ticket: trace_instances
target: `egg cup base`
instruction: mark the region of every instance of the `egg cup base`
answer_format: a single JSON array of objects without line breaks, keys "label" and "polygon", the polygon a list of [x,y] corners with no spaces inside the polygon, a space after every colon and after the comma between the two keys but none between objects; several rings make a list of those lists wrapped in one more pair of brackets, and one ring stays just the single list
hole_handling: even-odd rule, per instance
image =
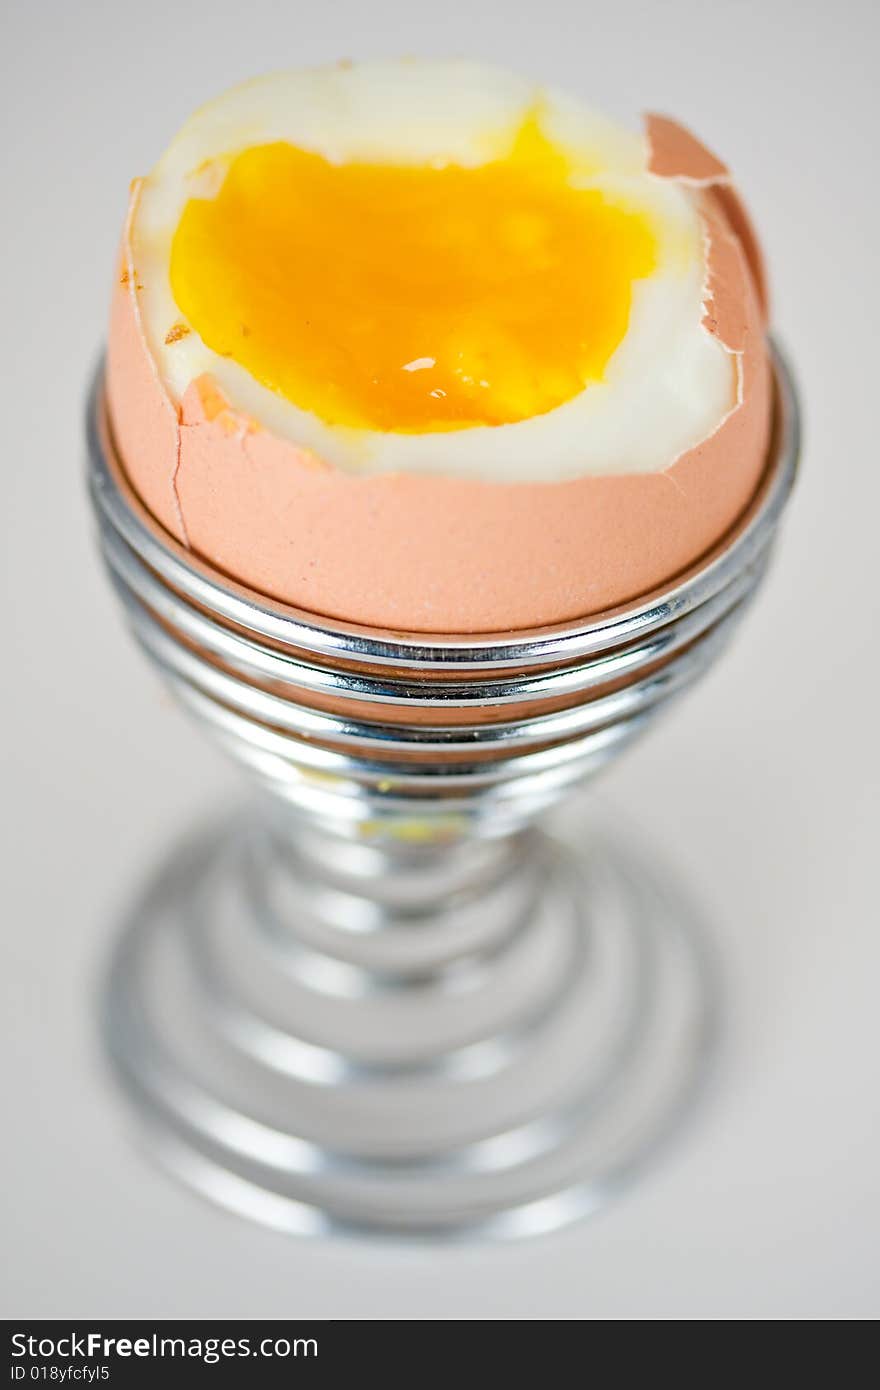
[{"label": "egg cup base", "polygon": [[496,843],[451,846],[425,875],[419,849],[377,850],[382,864],[341,841],[316,854],[313,845],[284,844],[250,814],[197,833],[162,864],[129,915],[116,944],[103,996],[106,1049],[149,1153],[186,1185],[221,1207],[288,1234],[503,1239],[541,1234],[595,1212],[643,1167],[688,1112],[712,1056],[719,1008],[704,933],[684,895],[622,836],[570,809],[554,832],[529,831]]}]

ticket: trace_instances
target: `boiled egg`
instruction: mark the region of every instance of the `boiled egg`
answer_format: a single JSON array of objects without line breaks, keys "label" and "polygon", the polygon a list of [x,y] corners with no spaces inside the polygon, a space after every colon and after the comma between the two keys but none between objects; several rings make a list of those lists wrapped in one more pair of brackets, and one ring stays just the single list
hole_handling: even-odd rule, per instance
[{"label": "boiled egg", "polygon": [[184,126],[150,175],[133,186],[112,310],[107,379],[110,420],[123,465],[146,506],[177,540],[244,584],[295,606],[352,622],[412,631],[466,633],[551,624],[611,608],[666,581],[712,546],[746,506],[764,465],[770,412],[763,273],[753,232],[724,166],[674,121],[651,117],[642,136],[618,126],[565,94],[475,63],[406,61],[277,74],[241,85],[200,109]]}]

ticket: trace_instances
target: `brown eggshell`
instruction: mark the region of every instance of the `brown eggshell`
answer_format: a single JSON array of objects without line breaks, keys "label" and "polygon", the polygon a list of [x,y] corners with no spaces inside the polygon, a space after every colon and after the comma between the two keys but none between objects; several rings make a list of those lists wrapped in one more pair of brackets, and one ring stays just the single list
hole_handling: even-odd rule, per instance
[{"label": "brown eggshell", "polygon": [[755,283],[765,322],[769,311],[769,298],[766,268],[761,247],[745,205],[732,183],[729,171],[725,164],[684,127],[670,117],[648,112],[643,120],[648,148],[648,170],[658,176],[706,187],[712,200],[720,207],[734,234],[741,243]]},{"label": "brown eggshell", "polygon": [[[609,609],[665,583],[713,546],[747,505],[763,469],[770,424],[770,375],[758,288],[732,218],[708,182],[703,196],[708,250],[706,325],[738,359],[740,402],[708,437],[659,473],[595,476],[557,483],[500,483],[412,474],[361,476],[335,469],[231,408],[209,376],[190,384],[177,414],[161,383],[142,329],[130,233],[140,189],[134,186],[124,245],[122,274],[115,288],[108,353],[108,404],[116,442],[134,488],[162,525],[217,568],[266,595],[344,621],[415,632],[484,633],[556,623]],[[654,126],[655,172],[681,165],[662,145],[669,130]],[[702,182],[718,176],[701,156]],[[676,154],[689,148],[676,137]]]},{"label": "brown eggshell", "polygon": [[178,412],[166,392],[145,339],[138,300],[139,282],[132,254],[132,229],[138,206],[142,180],[133,181],[111,306],[106,374],[107,401],[117,447],[141,499],[157,520],[181,542],[188,543],[175,487],[179,439]]}]

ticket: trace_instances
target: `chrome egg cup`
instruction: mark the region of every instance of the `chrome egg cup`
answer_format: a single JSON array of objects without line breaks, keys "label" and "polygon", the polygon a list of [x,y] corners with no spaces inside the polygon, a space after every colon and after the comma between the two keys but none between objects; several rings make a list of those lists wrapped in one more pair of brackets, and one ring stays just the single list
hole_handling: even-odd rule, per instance
[{"label": "chrome egg cup", "polygon": [[765,477],[747,513],[718,547],[668,589],[594,619],[526,632],[449,637],[368,629],[305,613],[258,595],[215,571],[166,535],[132,494],[113,447],[99,378],[89,408],[90,482],[103,553],[130,627],[178,699],[249,772],[260,793],[255,805],[179,846],[134,907],[115,948],[105,990],[105,1040],[116,1073],[158,1160],[210,1199],[266,1224],[300,1234],[342,1229],[395,1235],[508,1237],[548,1230],[594,1210],[647,1159],[692,1098],[711,1050],[713,991],[700,933],[686,900],[624,837],[589,823],[569,796],[639,735],[673,695],[688,688],[717,657],[761,581],[794,475],[798,450],[797,406],[788,370],[776,353],[776,426]]}]

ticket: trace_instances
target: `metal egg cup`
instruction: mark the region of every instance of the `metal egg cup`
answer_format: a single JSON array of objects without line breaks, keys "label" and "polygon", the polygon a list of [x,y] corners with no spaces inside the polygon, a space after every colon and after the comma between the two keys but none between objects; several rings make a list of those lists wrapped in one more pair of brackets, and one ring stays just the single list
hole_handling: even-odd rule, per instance
[{"label": "metal egg cup", "polygon": [[[285,1231],[310,1234],[338,1228],[387,1234],[516,1236],[552,1229],[593,1210],[652,1153],[691,1100],[711,1050],[716,1005],[701,937],[685,898],[621,836],[587,822],[579,805],[564,799],[639,735],[672,696],[691,686],[723,648],[764,573],[796,467],[799,419],[791,378],[776,353],[776,423],[764,479],[747,512],[719,547],[666,590],[596,618],[528,632],[449,637],[368,629],[301,612],[252,592],[203,563],[155,524],[127,483],[108,428],[100,379],[89,409],[90,480],[103,554],[131,629],[179,700],[248,771],[261,792],[255,805],[179,846],[133,909],[114,950],[104,997],[105,1038],[112,1064],[156,1157],[186,1182],[227,1208]],[[559,802],[545,830],[535,822]]]}]

